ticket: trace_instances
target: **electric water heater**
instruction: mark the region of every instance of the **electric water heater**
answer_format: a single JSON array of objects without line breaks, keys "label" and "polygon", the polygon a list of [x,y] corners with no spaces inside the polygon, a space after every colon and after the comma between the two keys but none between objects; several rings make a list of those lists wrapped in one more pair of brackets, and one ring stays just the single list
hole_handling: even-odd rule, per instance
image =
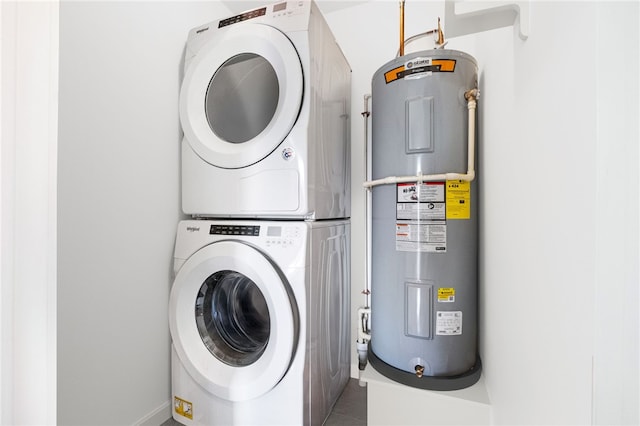
[{"label": "electric water heater", "polygon": [[471,386],[480,378],[481,364],[477,352],[478,326],[478,186],[474,168],[475,146],[474,139],[477,90],[477,64],[473,57],[458,50],[431,49],[401,56],[383,65],[373,76],[371,106],[372,143],[371,148],[371,282],[371,333],[369,360],[376,370],[394,380],[415,387],[437,390],[453,390]]}]

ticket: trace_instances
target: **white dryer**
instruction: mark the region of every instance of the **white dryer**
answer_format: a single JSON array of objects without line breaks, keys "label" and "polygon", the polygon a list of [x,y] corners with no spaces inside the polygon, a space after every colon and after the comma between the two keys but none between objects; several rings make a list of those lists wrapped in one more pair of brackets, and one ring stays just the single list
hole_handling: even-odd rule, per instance
[{"label": "white dryer", "polygon": [[286,1],[252,10],[192,29],[187,42],[179,108],[184,137],[182,144],[182,206],[185,213],[195,217],[238,217],[322,219],[346,218],[350,216],[350,96],[351,70],[318,8],[313,1]]},{"label": "white dryer", "polygon": [[175,278],[170,295],[169,317],[172,340],[172,391],[174,419],[186,425],[321,425],[347,383],[350,368],[349,297],[349,267],[350,225],[348,220],[312,222],[285,221],[189,220],[179,222],[174,259]]}]

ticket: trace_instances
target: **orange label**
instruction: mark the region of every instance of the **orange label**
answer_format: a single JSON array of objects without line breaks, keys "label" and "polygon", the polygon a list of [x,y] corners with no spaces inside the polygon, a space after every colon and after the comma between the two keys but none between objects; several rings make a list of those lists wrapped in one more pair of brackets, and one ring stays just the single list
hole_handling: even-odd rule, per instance
[{"label": "orange label", "polygon": [[423,64],[411,70],[411,69],[414,64],[410,61],[403,65],[399,66],[384,73],[384,77],[387,84],[397,80],[405,78],[406,75],[412,75],[412,72],[418,71],[419,74],[424,75],[429,75],[434,72],[455,72],[456,60],[450,59],[433,59],[425,58]]}]

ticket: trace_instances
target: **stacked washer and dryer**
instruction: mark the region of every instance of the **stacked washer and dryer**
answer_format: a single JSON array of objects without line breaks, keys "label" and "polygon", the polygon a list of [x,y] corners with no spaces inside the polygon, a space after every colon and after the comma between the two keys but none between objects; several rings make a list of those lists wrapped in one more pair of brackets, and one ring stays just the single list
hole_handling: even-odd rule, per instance
[{"label": "stacked washer and dryer", "polygon": [[180,99],[180,117],[184,135],[182,143],[182,209],[192,219],[179,222],[174,257],[175,278],[170,295],[169,318],[172,341],[172,394],[174,419],[186,425],[250,425],[322,424],[348,381],[350,366],[349,297],[350,209],[350,158],[349,127],[351,70],[317,6],[312,1],[288,1],[262,7],[192,29],[188,37]]}]

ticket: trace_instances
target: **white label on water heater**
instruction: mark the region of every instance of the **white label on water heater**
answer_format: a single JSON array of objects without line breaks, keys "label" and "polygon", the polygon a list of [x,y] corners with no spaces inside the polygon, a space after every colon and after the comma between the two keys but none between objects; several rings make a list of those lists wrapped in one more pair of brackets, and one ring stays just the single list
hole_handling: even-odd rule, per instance
[{"label": "white label on water heater", "polygon": [[411,202],[445,202],[445,182],[424,182],[420,183],[415,182],[411,183],[397,183],[397,200],[399,203],[404,202],[406,203]]},{"label": "white label on water heater", "polygon": [[397,209],[396,218],[399,220],[446,220],[446,212],[445,203],[434,203],[430,202],[428,203],[397,203]]},{"label": "white label on water heater", "polygon": [[416,57],[404,63],[405,69],[405,73],[404,77],[406,80],[422,78],[428,76],[432,75],[431,67],[432,63],[432,58],[428,57]]},{"label": "white label on water heater", "polygon": [[462,311],[437,311],[436,320],[436,335],[462,335]]},{"label": "white label on water heater", "polygon": [[446,222],[442,221],[434,221],[426,223],[415,221],[396,221],[396,251],[403,251],[426,252],[446,252]]},{"label": "white label on water heater", "polygon": [[411,183],[398,183],[396,189],[396,251],[446,253],[447,231],[445,193],[445,182],[413,182]]},{"label": "white label on water heater", "polygon": [[445,182],[424,182],[422,183],[401,183],[397,184],[396,200],[396,220],[419,221],[443,221],[446,219]]}]

